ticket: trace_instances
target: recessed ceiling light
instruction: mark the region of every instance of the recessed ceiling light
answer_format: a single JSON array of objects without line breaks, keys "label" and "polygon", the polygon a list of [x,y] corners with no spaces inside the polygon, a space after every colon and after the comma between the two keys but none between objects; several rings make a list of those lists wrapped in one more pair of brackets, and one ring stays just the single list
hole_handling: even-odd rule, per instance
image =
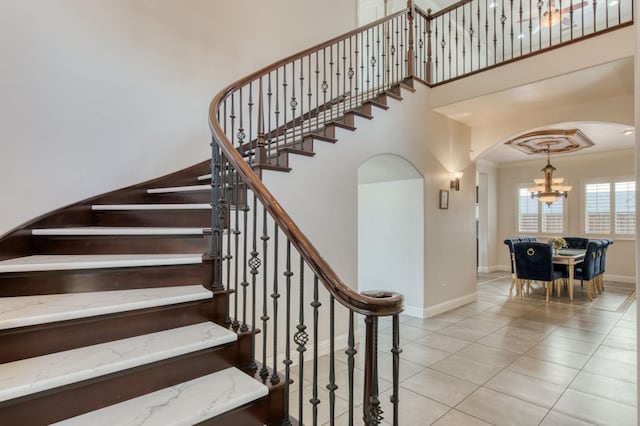
[{"label": "recessed ceiling light", "polygon": [[491,8],[491,9],[496,7],[496,4],[497,3],[493,2],[489,4],[489,8]]},{"label": "recessed ceiling light", "polygon": [[633,134],[634,132],[634,130],[632,129],[626,129],[623,131],[623,135],[628,136]]}]

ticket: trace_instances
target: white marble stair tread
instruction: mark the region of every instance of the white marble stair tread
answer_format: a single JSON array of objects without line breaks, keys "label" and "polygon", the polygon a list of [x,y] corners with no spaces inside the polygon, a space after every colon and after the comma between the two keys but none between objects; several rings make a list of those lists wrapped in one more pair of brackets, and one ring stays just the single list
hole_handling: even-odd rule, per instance
[{"label": "white marble stair tread", "polygon": [[202,263],[202,255],[196,254],[109,254],[105,255],[36,255],[16,258],[0,261],[0,273],[49,271],[91,269],[98,268],[111,268],[157,266],[180,265]]},{"label": "white marble stair tread", "polygon": [[196,424],[229,411],[267,395],[269,391],[267,387],[234,367],[226,369],[136,398],[56,423],[54,425],[77,426],[109,426],[116,425],[139,426],[184,426]]},{"label": "white marble stair tread", "polygon": [[108,236],[112,235],[117,236],[143,236],[166,235],[203,235],[205,232],[205,228],[195,228],[145,227],[70,227],[68,228],[44,228],[32,230],[32,235],[41,236]]},{"label": "white marble stair tread", "polygon": [[78,293],[10,297],[0,298],[0,330],[96,316],[195,301],[208,299],[212,297],[212,292],[199,285],[164,287],[141,289]]},{"label": "white marble stair tread", "polygon": [[113,211],[136,210],[145,210],[149,211],[158,210],[210,210],[212,205],[205,203],[197,203],[193,204],[108,204],[92,205],[92,211]]},{"label": "white marble stair tread", "polygon": [[150,194],[173,193],[176,192],[192,192],[212,190],[210,185],[192,185],[190,186],[181,186],[173,187],[155,188],[147,189],[147,193]]},{"label": "white marble stair tread", "polygon": [[7,363],[0,365],[0,401],[3,401],[94,378],[197,351],[229,343],[237,340],[236,334],[214,323],[206,322],[85,347]]}]

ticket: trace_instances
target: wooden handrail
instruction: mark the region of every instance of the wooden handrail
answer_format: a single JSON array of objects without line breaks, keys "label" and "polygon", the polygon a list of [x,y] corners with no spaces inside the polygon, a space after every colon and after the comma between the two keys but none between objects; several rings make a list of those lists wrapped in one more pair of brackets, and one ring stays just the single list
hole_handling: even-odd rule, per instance
[{"label": "wooden handrail", "polygon": [[403,309],[403,295],[390,292],[381,292],[376,295],[363,295],[353,290],[341,280],[275,198],[227,137],[218,118],[218,110],[225,99],[237,90],[257,80],[282,66],[300,59],[376,26],[408,13],[408,8],[332,39],[275,62],[236,81],[219,92],[212,100],[209,110],[209,121],[214,141],[245,184],[255,195],[310,268],[317,276],[320,281],[339,302],[348,308],[363,315],[384,316],[399,314]]}]

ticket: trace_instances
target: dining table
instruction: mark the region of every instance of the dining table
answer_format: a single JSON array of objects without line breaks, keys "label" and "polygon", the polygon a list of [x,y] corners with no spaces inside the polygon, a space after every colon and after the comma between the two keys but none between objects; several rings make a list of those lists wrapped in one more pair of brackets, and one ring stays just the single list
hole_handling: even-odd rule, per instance
[{"label": "dining table", "polygon": [[572,302],[573,299],[573,286],[575,265],[584,261],[586,250],[584,249],[575,249],[561,248],[553,256],[553,264],[567,265],[568,275],[568,285],[569,297]]}]

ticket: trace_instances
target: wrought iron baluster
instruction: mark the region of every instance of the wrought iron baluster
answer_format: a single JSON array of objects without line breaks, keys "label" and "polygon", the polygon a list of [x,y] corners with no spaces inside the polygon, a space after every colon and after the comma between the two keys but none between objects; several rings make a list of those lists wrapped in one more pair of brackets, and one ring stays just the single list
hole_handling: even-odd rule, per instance
[{"label": "wrought iron baluster", "polygon": [[330,347],[329,384],[326,386],[329,391],[330,415],[330,424],[333,425],[335,420],[335,392],[338,388],[335,382],[335,305],[335,300],[332,295],[330,298],[330,310],[329,314],[330,326]]},{"label": "wrought iron baluster", "polygon": [[537,4],[538,10],[538,17],[539,29],[538,33],[539,37],[539,44],[538,49],[542,49],[542,30],[541,26],[542,22],[542,8],[544,4],[543,0],[538,0]]},{"label": "wrought iron baluster", "polygon": [[[291,62],[291,81],[292,93],[289,105],[291,109],[291,127],[292,131],[291,136],[291,140],[290,144],[292,145],[296,144],[296,128],[295,122],[298,103],[296,96],[296,92],[295,75],[296,74],[295,61]],[[286,107],[285,110],[285,123],[287,123],[286,112]],[[302,137],[300,142],[302,145]],[[278,151],[278,153],[278,159],[280,156]],[[302,122],[302,116],[301,119]]]},{"label": "wrought iron baluster", "polygon": [[318,277],[314,275],[314,291],[312,304],[310,304],[313,309],[313,323],[314,335],[313,340],[314,344],[313,353],[313,395],[310,401],[312,405],[313,415],[313,425],[317,426],[318,406],[321,402],[318,396],[318,347],[319,309],[321,305],[319,301],[318,286]]},{"label": "wrought iron baluster", "polygon": [[593,8],[593,32],[595,33],[597,30],[597,0],[593,0],[592,4]]},{"label": "wrought iron baluster", "polygon": [[489,3],[489,0],[485,0],[485,55],[485,66],[489,66],[489,11],[488,7]]},{"label": "wrought iron baluster", "polygon": [[[240,232],[239,229],[239,216],[237,196],[237,191],[235,179],[237,175],[229,162],[226,163],[229,170],[228,179],[230,182],[227,187],[228,191],[228,198],[227,202],[228,210],[228,215],[227,252],[227,262],[234,260],[234,309],[233,320],[231,324],[235,331],[239,330],[238,311],[238,299],[239,295],[238,290],[239,286],[238,265],[238,244]],[[230,212],[233,199],[233,207],[234,211],[235,226],[231,229],[231,217]],[[230,288],[231,267],[228,267],[227,288]],[[231,254],[231,232],[234,236],[234,255]],[[233,198],[235,193],[235,201]]]},{"label": "wrought iron baluster", "polygon": [[[301,148],[304,149],[304,123],[305,119],[304,108],[304,58],[300,58],[300,72],[299,76],[300,86],[300,127],[299,131],[300,135],[300,140]],[[311,117],[309,113],[309,120]]]},{"label": "wrought iron baluster", "polygon": [[[276,384],[281,381],[277,372],[277,350],[278,342],[277,338],[278,322],[278,303],[280,296],[279,291],[278,278],[278,239],[279,229],[278,225],[274,221],[274,251],[273,258],[274,256],[273,267],[274,271],[273,292],[271,295],[273,302],[273,372],[270,380],[271,384]],[[265,297],[266,299],[266,292]]]},{"label": "wrought iron baluster", "polygon": [[381,57],[380,54],[380,26],[375,26],[374,31],[376,34],[376,48],[377,50],[375,58],[372,58],[372,67],[375,67],[376,73],[377,87],[379,91],[381,87],[380,80],[380,68],[379,61]]},{"label": "wrought iron baluster", "polygon": [[[312,56],[310,55],[306,58],[308,58],[308,65],[307,69],[308,79],[308,112],[311,117],[312,110],[312,100],[313,96],[312,87],[312,74],[311,70]],[[312,130],[312,120],[309,120],[308,126],[308,130],[311,134]],[[316,114],[316,122],[318,118]]]},{"label": "wrought iron baluster", "polygon": [[267,305],[268,267],[268,242],[270,238],[268,234],[267,222],[268,218],[267,210],[263,207],[262,228],[263,232],[260,238],[262,242],[262,269],[263,287],[262,291],[263,307],[261,319],[262,321],[262,328],[261,332],[263,336],[262,353],[262,366],[260,372],[260,376],[265,382],[269,374],[267,366],[268,338],[268,322],[270,318],[268,314]]},{"label": "wrought iron baluster", "polygon": [[500,17],[502,31],[501,32],[501,38],[502,56],[501,60],[504,61],[505,59],[505,25],[507,18],[505,14],[504,0],[502,0],[502,2],[501,19]]},{"label": "wrought iron baluster", "polygon": [[323,111],[323,121],[325,125],[326,130],[327,116],[327,92],[328,86],[326,76],[326,48],[322,49],[323,57],[323,67],[322,76],[323,80],[321,86],[322,91],[323,95],[323,103],[322,107]]},{"label": "wrought iron baluster", "polygon": [[511,53],[511,57],[509,58],[513,59],[514,55],[514,36],[513,15],[513,0],[509,0],[510,6],[510,15],[509,19],[510,23],[510,29]]},{"label": "wrought iron baluster", "polygon": [[257,301],[257,277],[261,263],[257,246],[257,223],[258,219],[257,212],[257,198],[255,193],[253,193],[252,238],[252,246],[251,257],[248,263],[250,268],[252,293],[252,308],[251,331],[251,352],[250,369],[253,371],[257,370],[256,355],[256,333]]},{"label": "wrought iron baluster", "polygon": [[[286,105],[287,101],[288,84],[287,77],[287,63],[282,68],[282,90],[283,108],[282,106],[283,114],[283,128],[284,137],[282,145],[283,147],[287,147],[289,142],[288,137],[288,128],[289,124],[287,116],[287,109]],[[275,155],[278,160],[278,166],[280,163],[280,149],[279,138],[277,138]],[[295,84],[292,84],[294,92],[295,90]],[[277,69],[276,71],[277,78],[279,77]],[[290,142],[294,141],[293,136]],[[278,83],[276,83],[276,88],[278,88]],[[291,125],[293,126],[295,132],[295,126]]]},{"label": "wrought iron baluster", "polygon": [[[271,71],[268,75],[267,102],[268,117],[267,120],[267,137],[266,142],[269,155],[273,151],[271,150],[274,138],[275,139],[276,153],[279,147],[280,119],[280,99],[278,87],[279,87],[279,69],[275,69],[275,86],[276,90],[275,97],[275,110],[272,114],[272,99],[273,95],[272,82],[272,75]],[[272,123],[272,115],[275,119],[275,135],[274,137]],[[284,121],[285,127],[285,145],[286,143],[286,116]],[[276,154],[276,164],[279,165],[280,159]],[[260,162],[265,163],[269,160],[267,156]]]},{"label": "wrought iron baluster", "polygon": [[366,62],[370,61],[370,33],[369,35],[370,31],[368,28],[366,31],[366,59],[363,60],[363,66],[366,66],[366,79],[367,96],[371,96],[371,87],[370,72],[369,68],[366,64]]},{"label": "wrought iron baluster", "polygon": [[455,76],[459,76],[458,57],[459,59],[458,51],[459,47],[458,26],[458,8],[456,8],[455,11],[455,35],[454,33],[455,48],[454,52],[455,58]]},{"label": "wrought iron baluster", "polygon": [[[286,250],[286,269],[283,274],[285,277],[285,283],[286,299],[287,303],[286,308],[286,326],[285,331],[286,335],[285,344],[285,358],[283,362],[285,366],[284,397],[284,417],[283,426],[287,426],[291,425],[290,418],[290,394],[290,368],[292,364],[291,355],[291,347],[290,343],[291,339],[291,279],[294,274],[291,269],[291,243],[289,239],[287,239]],[[298,379],[302,382],[302,378]],[[299,422],[303,422],[301,418]]]},{"label": "wrought iron baluster", "polygon": [[[427,58],[426,77],[426,82],[433,85],[434,81],[432,75],[432,42],[433,42],[431,34],[432,34],[431,25],[431,9],[427,9],[427,14],[426,24],[427,30]],[[437,48],[436,53],[437,55]]]},{"label": "wrought iron baluster", "polygon": [[[320,128],[320,107],[319,102],[320,86],[319,77],[320,79],[319,60],[319,51],[315,51],[315,62],[316,88],[315,92],[316,104],[316,129],[319,130]],[[326,135],[326,126],[324,131]]]},{"label": "wrought iron baluster", "polygon": [[[466,72],[466,38],[464,28],[465,30],[466,20],[466,10],[465,6],[467,5],[462,5],[462,35],[461,33],[462,39],[462,73],[465,74]],[[457,25],[456,27],[456,38],[457,36]]]},{"label": "wrought iron baluster", "polygon": [[399,356],[402,351],[399,345],[400,341],[399,334],[400,333],[399,326],[399,315],[394,315],[392,320],[393,324],[392,336],[393,344],[392,350],[393,366],[393,391],[391,399],[393,406],[393,425],[395,426],[399,425],[399,380],[400,358]]},{"label": "wrought iron baluster", "polygon": [[354,381],[355,359],[357,352],[355,348],[354,323],[354,312],[350,310],[349,313],[349,323],[347,348],[344,353],[347,355],[348,375],[348,394],[349,426],[353,426],[354,416]]},{"label": "wrought iron baluster", "polygon": [[304,406],[304,354],[309,337],[306,331],[306,328],[304,316],[304,267],[305,267],[303,258],[300,255],[299,276],[300,274],[299,285],[299,315],[298,324],[296,327],[297,331],[294,335],[294,341],[297,345],[299,374],[298,375],[299,382],[298,385],[298,410],[299,408],[298,419],[303,422]]},{"label": "wrought iron baluster", "polygon": [[[469,20],[470,24],[469,33],[470,43],[469,41],[470,63],[470,72],[473,72],[473,61],[474,47],[473,38],[475,33],[473,21],[474,14],[473,13],[473,2],[470,3]],[[479,14],[479,10],[478,8],[478,12]]]},{"label": "wrought iron baluster", "polygon": [[492,4],[494,5],[493,10],[493,34],[494,54],[494,62],[492,63],[496,64],[497,62],[497,0]]},{"label": "wrought iron baluster", "polygon": [[573,24],[574,12],[573,1],[571,0],[570,3],[570,24],[571,22],[570,29],[570,39],[573,40]]},{"label": "wrought iron baluster", "polygon": [[334,45],[333,44],[329,46],[329,73],[328,77],[329,95],[329,104],[325,103],[325,109],[329,109],[330,116],[330,120],[334,120],[334,115],[333,102],[335,98],[333,94],[334,88],[333,80],[334,72],[333,74],[334,62],[334,56],[333,49]]},{"label": "wrought iron baluster", "polygon": [[346,114],[347,108],[347,103],[348,95],[351,95],[351,93],[347,94],[346,85],[347,71],[346,62],[347,58],[346,53],[346,40],[342,40],[342,49],[343,53],[342,60],[342,85],[343,89],[342,98],[343,114]]},{"label": "wrought iron baluster", "polygon": [[[354,95],[353,78],[355,73],[353,67],[352,43],[353,37],[349,37],[349,67],[348,71],[349,85],[349,100],[351,103]],[[356,97],[357,101],[357,85],[355,91]],[[355,53],[357,54],[357,50]]]},{"label": "wrought iron baluster", "polygon": [[520,50],[519,52],[521,57],[523,54],[523,39],[524,37],[522,25],[523,25],[523,9],[522,0],[519,0],[519,36]]},{"label": "wrought iron baluster", "polygon": [[[248,261],[247,263],[248,255],[248,214],[249,210],[248,199],[248,192],[244,185],[242,194],[243,204],[242,210],[243,214],[243,265],[242,280],[241,284],[243,296],[242,297],[243,304],[242,315],[242,323],[240,326],[240,331],[244,332],[248,331],[247,318],[247,289],[249,285],[247,273],[248,271]],[[236,186],[239,187],[239,174],[236,172]]]}]

